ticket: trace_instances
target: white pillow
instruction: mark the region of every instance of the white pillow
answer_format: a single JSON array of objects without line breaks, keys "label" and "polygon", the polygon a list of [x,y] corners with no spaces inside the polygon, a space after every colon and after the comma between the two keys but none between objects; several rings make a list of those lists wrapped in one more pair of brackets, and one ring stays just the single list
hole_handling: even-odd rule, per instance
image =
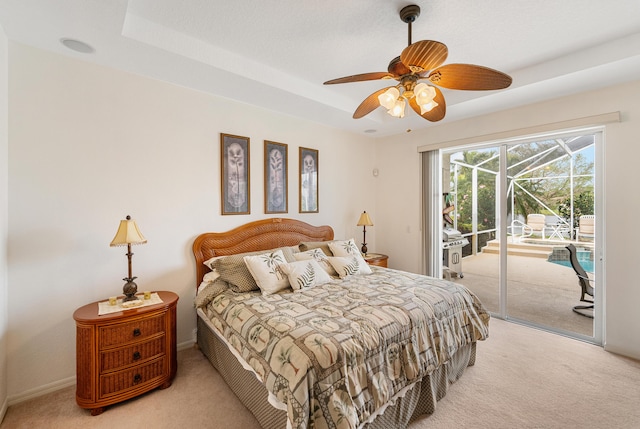
[{"label": "white pillow", "polygon": [[324,284],[332,280],[331,278],[315,259],[308,259],[295,262],[280,266],[283,272],[287,274],[291,286],[294,290],[300,290]]},{"label": "white pillow", "polygon": [[297,261],[312,260],[317,261],[321,268],[323,268],[329,275],[338,277],[338,274],[329,262],[328,257],[320,248],[313,249],[298,253],[295,253],[294,256]]},{"label": "white pillow", "polygon": [[255,255],[244,256],[243,260],[263,295],[267,295],[272,294],[287,288],[290,284],[287,276],[279,266],[287,263],[287,262],[281,250],[276,251]]},{"label": "white pillow", "polygon": [[203,277],[203,282],[212,282],[216,280],[221,275],[217,272],[218,271],[214,269],[211,271],[206,273]]},{"label": "white pillow", "polygon": [[370,274],[371,271],[368,265],[362,256],[361,252],[357,247],[353,238],[342,241],[338,241],[330,242],[329,246],[334,256],[342,257],[357,258],[360,268],[359,274]]},{"label": "white pillow", "polygon": [[371,274],[372,272],[369,266],[360,255],[344,257],[329,257],[328,260],[337,272],[341,279],[351,275],[366,274]]},{"label": "white pillow", "polygon": [[220,275],[215,269],[209,272],[208,272],[203,276],[203,280],[200,284],[197,289],[196,295],[198,295],[199,294],[201,290],[205,289],[205,287],[212,283],[219,277],[220,277]]},{"label": "white pillow", "polygon": [[356,245],[355,241],[352,237],[351,239],[342,241],[334,241],[328,243],[329,247],[333,254],[333,256],[347,257],[353,255],[360,255],[360,251]]}]

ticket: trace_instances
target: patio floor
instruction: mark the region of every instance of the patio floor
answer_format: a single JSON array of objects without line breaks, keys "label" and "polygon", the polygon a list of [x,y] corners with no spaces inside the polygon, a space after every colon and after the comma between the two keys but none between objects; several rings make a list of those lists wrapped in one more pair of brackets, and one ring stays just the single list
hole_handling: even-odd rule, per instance
[{"label": "patio floor", "polygon": [[[552,328],[559,329],[593,337],[593,319],[579,315],[572,311],[572,307],[579,304],[580,290],[577,277],[572,268],[552,263],[543,258],[526,256],[508,255],[507,313],[509,317],[521,319]],[[480,253],[474,256],[468,256],[462,259],[463,279],[453,276],[451,280],[464,285],[474,292],[491,312],[497,313],[499,308],[499,300],[498,296],[499,286],[498,274],[499,254]]]}]

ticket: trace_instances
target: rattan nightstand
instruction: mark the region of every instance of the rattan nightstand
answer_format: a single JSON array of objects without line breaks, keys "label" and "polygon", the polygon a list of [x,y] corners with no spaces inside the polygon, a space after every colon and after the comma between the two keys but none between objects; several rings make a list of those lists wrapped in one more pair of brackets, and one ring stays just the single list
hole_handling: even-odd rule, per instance
[{"label": "rattan nightstand", "polygon": [[90,409],[92,415],[101,414],[106,406],[135,397],[157,387],[166,388],[170,386],[177,370],[176,349],[176,310],[178,297],[174,292],[159,291],[158,293],[163,303],[123,310],[119,312],[98,316],[98,302],[86,305],[76,310],[73,316],[76,322],[76,355],[77,377],[76,400],[80,407]]},{"label": "rattan nightstand", "polygon": [[383,254],[371,253],[367,253],[364,257],[365,261],[370,265],[378,266],[387,268],[388,262],[388,256]]}]

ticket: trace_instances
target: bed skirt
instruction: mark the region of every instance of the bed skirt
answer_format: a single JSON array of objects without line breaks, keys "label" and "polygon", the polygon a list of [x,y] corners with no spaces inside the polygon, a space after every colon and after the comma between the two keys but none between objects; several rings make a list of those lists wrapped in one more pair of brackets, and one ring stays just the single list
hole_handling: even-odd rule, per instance
[{"label": "bed skirt", "polygon": [[[228,385],[240,400],[252,413],[264,429],[282,429],[287,427],[287,411],[273,407],[268,400],[269,392],[252,372],[245,369],[228,348],[211,329],[205,320],[198,316],[197,321],[197,341],[201,351],[218,371]],[[449,362],[443,365],[417,383],[401,397],[397,398],[394,405],[390,406],[372,422],[363,426],[368,429],[387,428],[404,428],[412,421],[422,416],[429,415],[435,411],[437,401],[445,396],[450,385],[460,378],[466,367],[474,365],[476,353],[476,343],[474,342],[459,350]]]}]

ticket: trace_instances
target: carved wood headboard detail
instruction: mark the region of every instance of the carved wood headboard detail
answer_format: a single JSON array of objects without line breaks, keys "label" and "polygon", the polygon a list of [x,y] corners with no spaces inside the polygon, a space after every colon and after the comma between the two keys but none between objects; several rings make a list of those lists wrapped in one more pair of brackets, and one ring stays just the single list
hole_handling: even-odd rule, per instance
[{"label": "carved wood headboard detail", "polygon": [[195,238],[193,249],[196,262],[196,289],[200,284],[205,274],[211,270],[202,263],[215,256],[223,256],[247,252],[273,249],[273,248],[296,245],[303,241],[325,241],[334,239],[333,229],[329,226],[314,226],[298,220],[285,218],[271,218],[262,220],[254,221],[225,232],[214,232],[204,233]]}]

